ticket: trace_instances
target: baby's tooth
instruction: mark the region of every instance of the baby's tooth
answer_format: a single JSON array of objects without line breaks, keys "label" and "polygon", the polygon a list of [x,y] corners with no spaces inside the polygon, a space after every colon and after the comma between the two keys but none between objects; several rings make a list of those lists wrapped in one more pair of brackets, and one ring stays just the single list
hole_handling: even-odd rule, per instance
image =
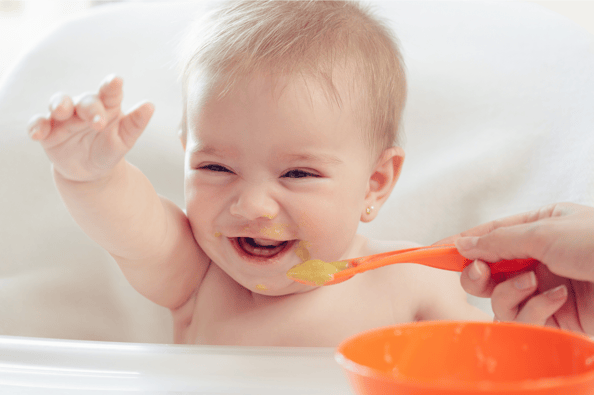
[{"label": "baby's tooth", "polygon": [[254,238],[253,240],[258,244],[264,246],[276,246],[282,243],[282,241],[278,241],[263,239]]}]

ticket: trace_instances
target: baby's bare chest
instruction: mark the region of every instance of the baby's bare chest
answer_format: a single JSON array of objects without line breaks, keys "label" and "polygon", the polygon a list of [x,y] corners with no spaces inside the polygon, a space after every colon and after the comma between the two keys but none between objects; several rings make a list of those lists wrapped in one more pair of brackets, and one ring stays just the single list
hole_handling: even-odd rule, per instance
[{"label": "baby's bare chest", "polygon": [[400,298],[398,291],[370,286],[364,277],[352,279],[339,285],[317,288],[305,293],[265,298],[256,297],[244,288],[234,283],[220,284],[212,278],[204,282],[194,302],[191,320],[183,331],[182,342],[196,344],[268,346],[318,346],[335,347],[344,339],[362,331],[374,328],[413,320],[415,313],[404,289]]}]

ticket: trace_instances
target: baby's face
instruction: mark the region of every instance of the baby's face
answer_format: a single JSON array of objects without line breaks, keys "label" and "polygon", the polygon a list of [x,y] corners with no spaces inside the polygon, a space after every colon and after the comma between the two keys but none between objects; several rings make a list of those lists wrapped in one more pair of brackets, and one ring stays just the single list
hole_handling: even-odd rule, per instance
[{"label": "baby's face", "polygon": [[348,255],[365,205],[364,198],[368,189],[371,170],[369,154],[354,116],[357,103],[344,100],[340,109],[328,102],[321,88],[311,80],[307,85],[299,82],[281,81],[274,92],[270,78],[258,76],[240,84],[222,99],[209,101],[202,106],[193,106],[199,99],[199,88],[188,88],[188,130],[185,161],[185,192],[187,213],[196,239],[208,256],[232,278],[246,288],[265,295],[282,295],[307,291],[313,288],[289,280],[285,273],[293,266],[307,259],[338,260]]}]

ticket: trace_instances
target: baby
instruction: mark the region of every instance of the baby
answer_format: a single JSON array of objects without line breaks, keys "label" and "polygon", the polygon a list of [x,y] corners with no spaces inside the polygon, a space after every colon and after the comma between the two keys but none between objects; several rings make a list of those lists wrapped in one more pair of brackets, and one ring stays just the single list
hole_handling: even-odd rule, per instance
[{"label": "baby", "polygon": [[341,284],[316,288],[289,280],[286,274],[295,265],[314,257],[328,262],[416,246],[411,242],[370,240],[356,233],[359,222],[373,221],[388,198],[399,177],[404,158],[398,133],[406,95],[405,69],[392,34],[366,10],[353,2],[319,2],[243,1],[224,4],[191,30],[182,49],[184,113],[180,135],[185,152],[185,211],[157,194],[148,179],[124,158],[151,119],[154,109],[151,103],[142,103],[126,115],[121,110],[123,80],[109,76],[95,94],[85,94],[74,100],[62,93],[52,96],[49,115],[35,117],[31,127],[31,137],[41,143],[52,163],[55,182],[67,208],[82,229],[113,256],[131,285],[145,297],[172,310],[175,343],[268,346],[334,346],[347,337],[367,329],[418,320],[463,319],[486,320],[489,316],[468,304],[457,274],[412,264],[393,265],[361,274]]}]

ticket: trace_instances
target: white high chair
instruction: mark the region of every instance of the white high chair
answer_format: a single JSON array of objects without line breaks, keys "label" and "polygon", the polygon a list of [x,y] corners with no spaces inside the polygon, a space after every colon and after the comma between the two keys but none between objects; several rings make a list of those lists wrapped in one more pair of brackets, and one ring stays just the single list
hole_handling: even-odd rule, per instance
[{"label": "white high chair", "polygon": [[[96,88],[106,74],[116,73],[124,78],[125,110],[144,98],[156,104],[155,116],[127,158],[148,176],[158,192],[183,207],[183,154],[176,134],[181,114],[181,89],[173,69],[174,47],[182,30],[204,6],[196,2],[126,3],[99,7],[82,17],[69,21],[27,51],[0,83],[0,386],[24,393],[79,393],[85,389],[205,392],[255,394],[347,394],[349,387],[332,357],[333,349],[284,349],[149,345],[136,343],[169,343],[173,337],[169,312],[148,302],[129,286],[111,257],[82,233],[68,214],[53,185],[49,163],[40,145],[29,140],[25,128],[30,116],[46,109],[50,95],[60,90],[73,95]],[[364,235],[381,239],[402,239],[428,244],[483,222],[562,200],[594,205],[594,92],[592,38],[586,31],[560,16],[535,5],[516,2],[378,2],[377,14],[389,21],[399,39],[407,69],[409,92],[404,121],[406,161],[400,180],[378,219],[359,228]],[[473,303],[490,312],[489,301],[473,299]]]}]

